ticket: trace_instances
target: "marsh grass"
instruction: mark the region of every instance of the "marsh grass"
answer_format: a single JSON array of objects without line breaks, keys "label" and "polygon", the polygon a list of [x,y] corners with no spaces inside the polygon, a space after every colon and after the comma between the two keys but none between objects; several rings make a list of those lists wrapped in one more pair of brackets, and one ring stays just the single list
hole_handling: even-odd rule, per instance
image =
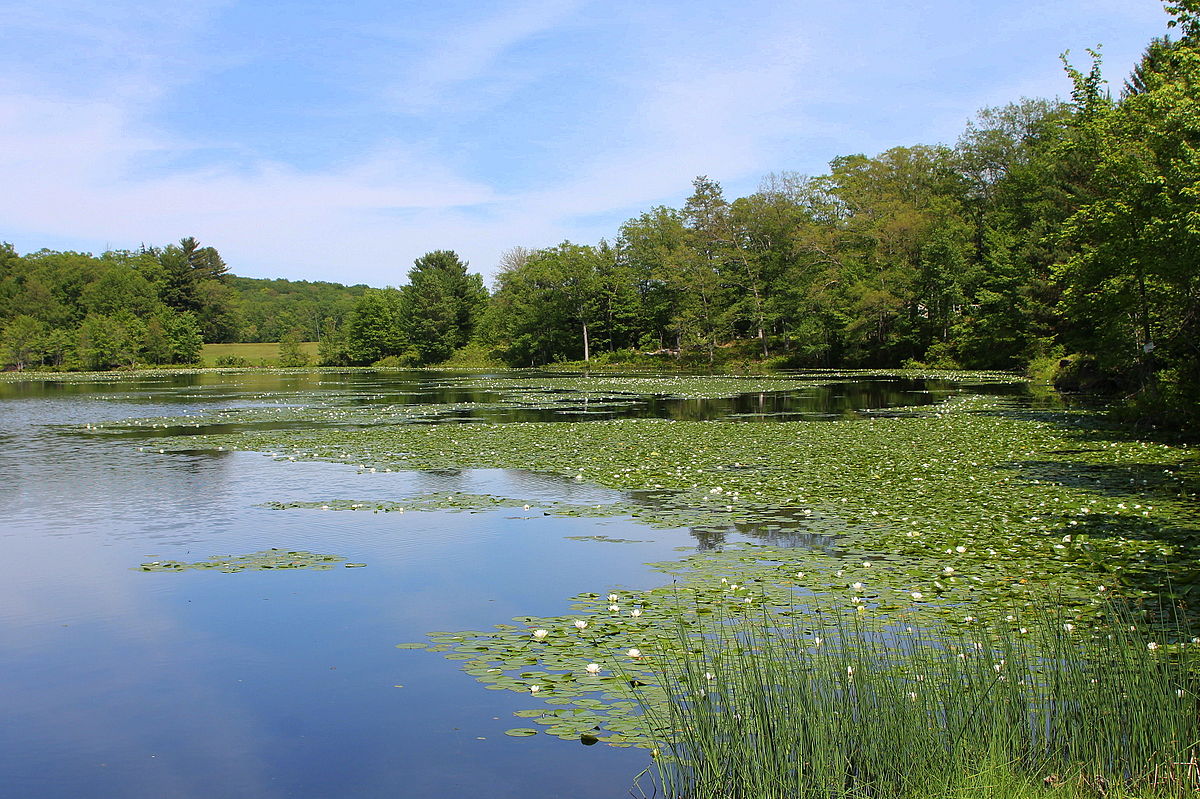
[{"label": "marsh grass", "polygon": [[963,629],[918,629],[870,619],[866,614],[822,619],[801,633],[776,629],[765,614],[759,622],[716,615],[700,627],[679,625],[680,642],[654,668],[671,695],[667,704],[643,708],[656,739],[656,794],[690,799],[832,797],[1087,796],[1161,797],[1193,794],[1197,788],[1197,698],[1193,691],[1194,645],[1152,643],[1127,613],[1116,613],[1105,626],[1078,631],[1047,610],[1026,633],[981,622]]}]

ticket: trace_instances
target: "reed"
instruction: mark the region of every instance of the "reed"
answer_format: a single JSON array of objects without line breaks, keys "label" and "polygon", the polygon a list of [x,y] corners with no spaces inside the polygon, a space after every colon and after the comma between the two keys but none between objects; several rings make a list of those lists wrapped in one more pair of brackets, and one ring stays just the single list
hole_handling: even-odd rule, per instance
[{"label": "reed", "polygon": [[645,718],[656,735],[656,793],[689,799],[882,798],[1077,796],[1179,797],[1199,789],[1197,700],[1192,679],[1196,645],[1151,641],[1129,612],[1115,610],[1105,624],[1081,632],[1045,609],[1026,629],[979,621],[962,628],[913,628],[863,614],[818,618],[805,630],[778,629],[766,613],[760,618],[713,615],[699,624],[679,624],[677,642],[654,668],[671,701],[645,705]]}]

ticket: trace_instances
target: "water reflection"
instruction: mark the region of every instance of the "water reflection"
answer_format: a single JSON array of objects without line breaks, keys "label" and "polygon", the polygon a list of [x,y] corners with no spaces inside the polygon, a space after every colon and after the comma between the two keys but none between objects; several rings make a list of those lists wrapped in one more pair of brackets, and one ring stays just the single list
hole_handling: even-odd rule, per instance
[{"label": "water reflection", "polygon": [[[0,500],[5,508],[0,565],[0,673],[5,674],[5,724],[0,726],[0,781],[8,795],[38,797],[402,797],[455,796],[606,799],[625,794],[647,756],[636,750],[572,746],[543,735],[521,740],[504,737],[515,710],[536,706],[529,697],[482,688],[439,655],[393,648],[435,629],[483,629],[518,615],[566,613],[567,598],[582,591],[654,587],[664,578],[643,564],[670,559],[679,547],[708,548],[746,540],[830,549],[835,540],[805,530],[802,517],[716,528],[649,529],[627,518],[574,518],[505,509],[483,512],[367,513],[269,510],[264,504],[327,497],[370,501],[451,492],[525,498],[532,504],[670,503],[669,492],[616,492],[563,478],[513,470],[363,473],[350,466],[319,462],[278,462],[254,453],[186,449],[180,452],[137,451],[145,437],[246,429],[254,424],[309,425],[309,407],[347,414],[324,423],[350,425],[391,406],[399,423],[459,420],[538,421],[630,415],[685,419],[769,420],[929,403],[957,388],[918,381],[883,381],[871,387],[842,381],[714,399],[631,394],[599,398],[577,390],[536,391],[450,374],[208,374],[0,384]],[[136,565],[153,560],[194,562],[219,554],[259,552],[272,547],[334,553],[367,567],[322,570],[141,572]],[[176,418],[172,426],[96,434],[84,425],[153,416]],[[221,415],[263,413],[262,420],[230,422]],[[265,416],[305,408],[291,420]],[[640,542],[610,546],[596,537]]]}]

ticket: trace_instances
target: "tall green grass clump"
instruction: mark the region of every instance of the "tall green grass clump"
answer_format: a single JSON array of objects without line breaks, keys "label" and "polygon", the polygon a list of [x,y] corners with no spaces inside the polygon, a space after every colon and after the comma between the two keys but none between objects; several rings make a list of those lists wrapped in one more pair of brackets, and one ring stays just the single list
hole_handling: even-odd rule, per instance
[{"label": "tall green grass clump", "polygon": [[1017,628],[969,619],[965,628],[917,628],[864,618],[866,614],[824,619],[802,631],[777,629],[766,614],[758,621],[718,615],[699,626],[679,625],[679,640],[655,666],[671,701],[643,708],[655,733],[658,788],[668,797],[739,799],[874,797],[1061,796],[1183,796],[1200,788],[1197,766],[1198,720],[1192,673],[1197,645],[1150,641],[1125,612],[1103,626],[1081,630],[1044,611],[1032,626]]}]

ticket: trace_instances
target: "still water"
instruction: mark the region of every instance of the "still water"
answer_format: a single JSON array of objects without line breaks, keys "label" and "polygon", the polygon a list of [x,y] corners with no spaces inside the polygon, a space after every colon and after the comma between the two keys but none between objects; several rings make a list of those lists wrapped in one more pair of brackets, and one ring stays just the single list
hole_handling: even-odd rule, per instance
[{"label": "still water", "polygon": [[[555,477],[511,470],[369,473],[340,464],[276,461],[256,453],[193,450],[177,455],[137,446],[163,428],[99,435],[85,425],[148,417],[196,417],[200,426],[166,428],[176,435],[237,428],[220,420],[223,412],[258,408],[389,404],[430,410],[412,415],[411,423],[560,420],[638,416],[741,420],[834,417],[858,411],[933,402],[962,388],[895,380],[846,382],[714,399],[675,399],[633,392],[599,398],[562,392],[530,400],[442,373],[314,374],[209,374],[81,382],[0,384],[0,670],[5,719],[0,726],[0,795],[16,797],[220,798],[225,797],[618,797],[628,795],[635,777],[649,762],[645,751],[574,745],[545,735],[517,739],[502,733],[519,724],[512,711],[537,706],[530,697],[486,689],[437,654],[394,648],[434,630],[481,629],[522,614],[559,615],[577,592],[652,587],[664,579],[643,564],[678,556],[680,547],[712,546],[711,533],[646,528],[627,519],[561,518],[510,507],[475,513],[333,513],[268,510],[263,504],[340,497],[370,500],[454,491],[577,503],[608,502],[629,497]],[[337,555],[366,567],[275,571],[147,573],[136,569],[143,562],[245,554],[274,547]],[[604,535],[630,543],[571,539]]]}]

